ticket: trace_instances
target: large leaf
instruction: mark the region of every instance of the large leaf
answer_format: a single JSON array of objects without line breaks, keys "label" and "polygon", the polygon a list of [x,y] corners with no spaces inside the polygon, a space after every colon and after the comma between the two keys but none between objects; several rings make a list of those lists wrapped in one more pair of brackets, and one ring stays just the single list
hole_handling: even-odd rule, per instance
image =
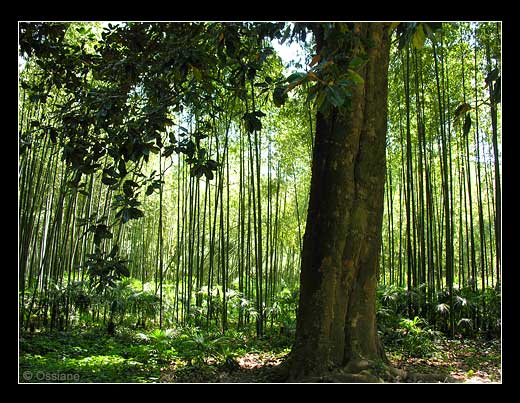
[{"label": "large leaf", "polygon": [[389,28],[389,33],[391,33],[398,27],[401,22],[392,22]]},{"label": "large leaf", "polygon": [[218,166],[218,163],[215,161],[211,159],[210,159],[206,161],[206,166],[211,170],[217,170]]},{"label": "large leaf", "polygon": [[108,186],[110,186],[114,185],[118,183],[118,181],[117,179],[105,176],[105,177],[102,178],[102,183]]},{"label": "large leaf", "polygon": [[257,112],[251,112],[253,113],[248,113],[244,114],[243,119],[244,119],[245,127],[247,132],[252,133],[255,131],[258,131],[262,129],[262,125],[261,121],[257,115]]},{"label": "large leaf", "polygon": [[135,182],[131,180],[126,180],[123,185],[123,191],[127,197],[132,197],[134,192],[133,188],[140,186]]},{"label": "large leaf", "polygon": [[352,58],[349,63],[349,68],[355,70],[359,68],[365,61],[364,59],[358,56],[356,56]]},{"label": "large leaf", "polygon": [[288,83],[292,83],[305,78],[306,77],[306,73],[300,72],[295,72],[288,76],[286,80]]},{"label": "large leaf", "polygon": [[423,25],[423,27],[424,31],[428,38],[432,39],[430,40],[435,40],[434,32],[442,28],[442,22],[429,22],[421,24]]},{"label": "large leaf", "polygon": [[121,176],[122,177],[124,177],[127,173],[126,165],[124,160],[122,159],[120,159],[118,165],[118,169]]},{"label": "large leaf", "polygon": [[112,234],[109,230],[107,226],[103,224],[100,224],[90,229],[94,231],[94,241],[95,245],[99,246],[102,240],[112,238]]},{"label": "large leaf", "polygon": [[282,106],[288,98],[287,91],[286,92],[287,87],[285,86],[279,86],[274,89],[273,94],[273,103],[278,107]]},{"label": "large leaf", "polygon": [[417,49],[421,49],[423,48],[426,37],[426,36],[423,29],[423,25],[419,24],[416,29],[414,34],[412,38],[412,42],[415,48]]},{"label": "large leaf", "polygon": [[355,71],[351,69],[348,69],[348,78],[356,84],[359,85],[363,85],[364,83],[364,81],[363,76],[362,78],[360,74]]},{"label": "large leaf", "polygon": [[147,196],[151,195],[154,191],[154,189],[155,189],[153,185],[149,185],[147,188],[146,193],[145,191],[146,196]]},{"label": "large leaf", "polygon": [[206,168],[208,167],[203,167],[205,168],[204,171],[205,177],[206,175],[207,180],[212,180],[214,177],[214,175],[211,169]]},{"label": "large leaf", "polygon": [[471,109],[471,106],[467,103],[461,103],[456,109],[454,113],[454,117],[456,118],[460,118],[462,116]]},{"label": "large leaf", "polygon": [[108,257],[112,258],[116,258],[115,257],[117,254],[119,250],[119,246],[118,245],[114,245],[111,250],[108,256]]},{"label": "large leaf", "polygon": [[134,207],[129,207],[122,210],[121,211],[122,219],[123,223],[125,223],[132,219],[137,219],[144,216],[144,212]]},{"label": "large leaf", "polygon": [[334,87],[326,87],[327,93],[328,91],[327,98],[330,103],[336,107],[340,107],[344,102],[344,98],[338,89]]}]

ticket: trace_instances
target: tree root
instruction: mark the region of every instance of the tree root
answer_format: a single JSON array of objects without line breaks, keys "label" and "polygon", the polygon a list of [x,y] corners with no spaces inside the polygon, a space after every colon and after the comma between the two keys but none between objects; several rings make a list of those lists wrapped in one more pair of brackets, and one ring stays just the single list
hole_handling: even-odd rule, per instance
[{"label": "tree root", "polygon": [[322,374],[312,374],[305,376],[296,376],[289,377],[289,371],[283,371],[286,376],[285,382],[320,383],[400,383],[404,382],[409,383],[451,383],[457,381],[449,375],[437,373],[418,373],[406,371],[381,362],[376,362],[365,360],[353,360],[342,368],[337,368]]},{"label": "tree root", "polygon": [[408,373],[407,382],[426,383],[454,383],[458,381],[456,379],[448,375],[443,374],[421,373]]}]

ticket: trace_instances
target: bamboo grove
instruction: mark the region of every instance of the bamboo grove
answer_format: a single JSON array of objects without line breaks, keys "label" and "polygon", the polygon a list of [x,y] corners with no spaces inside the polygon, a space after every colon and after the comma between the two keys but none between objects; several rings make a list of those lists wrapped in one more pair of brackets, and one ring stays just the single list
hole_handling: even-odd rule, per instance
[{"label": "bamboo grove", "polygon": [[[190,53],[182,65],[176,61],[150,66],[163,49],[149,49],[126,38],[144,36],[150,41],[162,32],[161,24],[130,24],[121,30],[98,23],[42,24],[49,26],[48,47],[26,53],[19,74],[19,267],[20,326],[25,329],[66,329],[76,325],[101,324],[167,328],[178,325],[250,330],[258,335],[293,330],[297,306],[300,260],[309,190],[315,105],[305,85],[290,85],[315,63],[311,44],[307,44],[306,66],[284,67],[268,39],[237,39],[240,24],[201,24],[210,46],[216,44],[221,62]],[[501,25],[494,22],[443,23],[433,40],[421,23],[396,27],[410,41],[394,40],[389,71],[389,110],[385,207],[379,279],[380,323],[384,325],[390,308],[412,318],[417,315],[448,334],[473,331],[500,332],[501,236],[501,128],[500,95]],[[60,44],[69,50],[58,67],[52,29],[63,33]],[[168,98],[168,79],[174,80],[180,73],[179,104]],[[97,136],[104,139],[107,152],[84,143]],[[125,158],[109,150],[108,144],[116,138]],[[125,125],[126,138],[110,132],[117,125]],[[169,23],[163,37],[173,30],[182,36],[182,28]],[[142,136],[145,142],[129,144],[127,137]],[[290,93],[281,93],[278,85],[288,82]],[[103,67],[95,74],[88,69],[95,64]],[[111,120],[99,132],[95,125]],[[124,78],[114,86],[109,77]],[[67,132],[81,133],[73,139]]]}]

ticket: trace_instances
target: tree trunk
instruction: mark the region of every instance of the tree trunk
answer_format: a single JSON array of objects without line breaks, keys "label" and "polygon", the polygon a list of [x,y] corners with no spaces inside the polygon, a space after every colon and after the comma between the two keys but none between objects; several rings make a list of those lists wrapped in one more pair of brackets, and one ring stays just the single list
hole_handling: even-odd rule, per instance
[{"label": "tree trunk", "polygon": [[[289,379],[299,379],[325,375],[329,370],[344,366],[348,373],[355,373],[368,367],[371,362],[387,362],[378,338],[376,326],[376,282],[381,241],[385,172],[385,153],[387,109],[387,75],[390,43],[387,23],[354,23],[350,28],[349,34],[358,39],[345,47],[348,59],[366,53],[368,63],[357,71],[365,80],[351,92],[350,108],[334,108],[330,115],[325,116],[318,111],[307,224],[303,244],[300,284],[300,297],[295,344],[289,359]],[[316,34],[318,53],[327,51],[319,28]]]}]

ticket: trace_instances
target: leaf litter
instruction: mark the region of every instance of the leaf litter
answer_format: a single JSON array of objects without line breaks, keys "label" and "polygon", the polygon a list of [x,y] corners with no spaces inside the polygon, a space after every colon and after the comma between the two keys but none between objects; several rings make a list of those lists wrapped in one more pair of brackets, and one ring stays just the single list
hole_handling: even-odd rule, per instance
[{"label": "leaf litter", "polygon": [[[428,375],[436,376],[445,374],[445,382],[466,383],[501,383],[501,345],[499,340],[486,341],[482,340],[449,340],[445,339],[437,342],[438,352],[429,358],[413,357],[404,355],[399,351],[387,351],[387,356],[394,367],[404,370],[410,373],[423,374],[422,380],[410,379],[404,382],[415,383],[428,382]],[[234,359],[237,365],[232,368],[214,363],[199,367],[183,367],[181,371],[174,367],[168,367],[164,368],[159,382],[195,383],[275,383],[274,369],[282,363],[288,354],[287,350],[280,352],[248,352]]]}]

